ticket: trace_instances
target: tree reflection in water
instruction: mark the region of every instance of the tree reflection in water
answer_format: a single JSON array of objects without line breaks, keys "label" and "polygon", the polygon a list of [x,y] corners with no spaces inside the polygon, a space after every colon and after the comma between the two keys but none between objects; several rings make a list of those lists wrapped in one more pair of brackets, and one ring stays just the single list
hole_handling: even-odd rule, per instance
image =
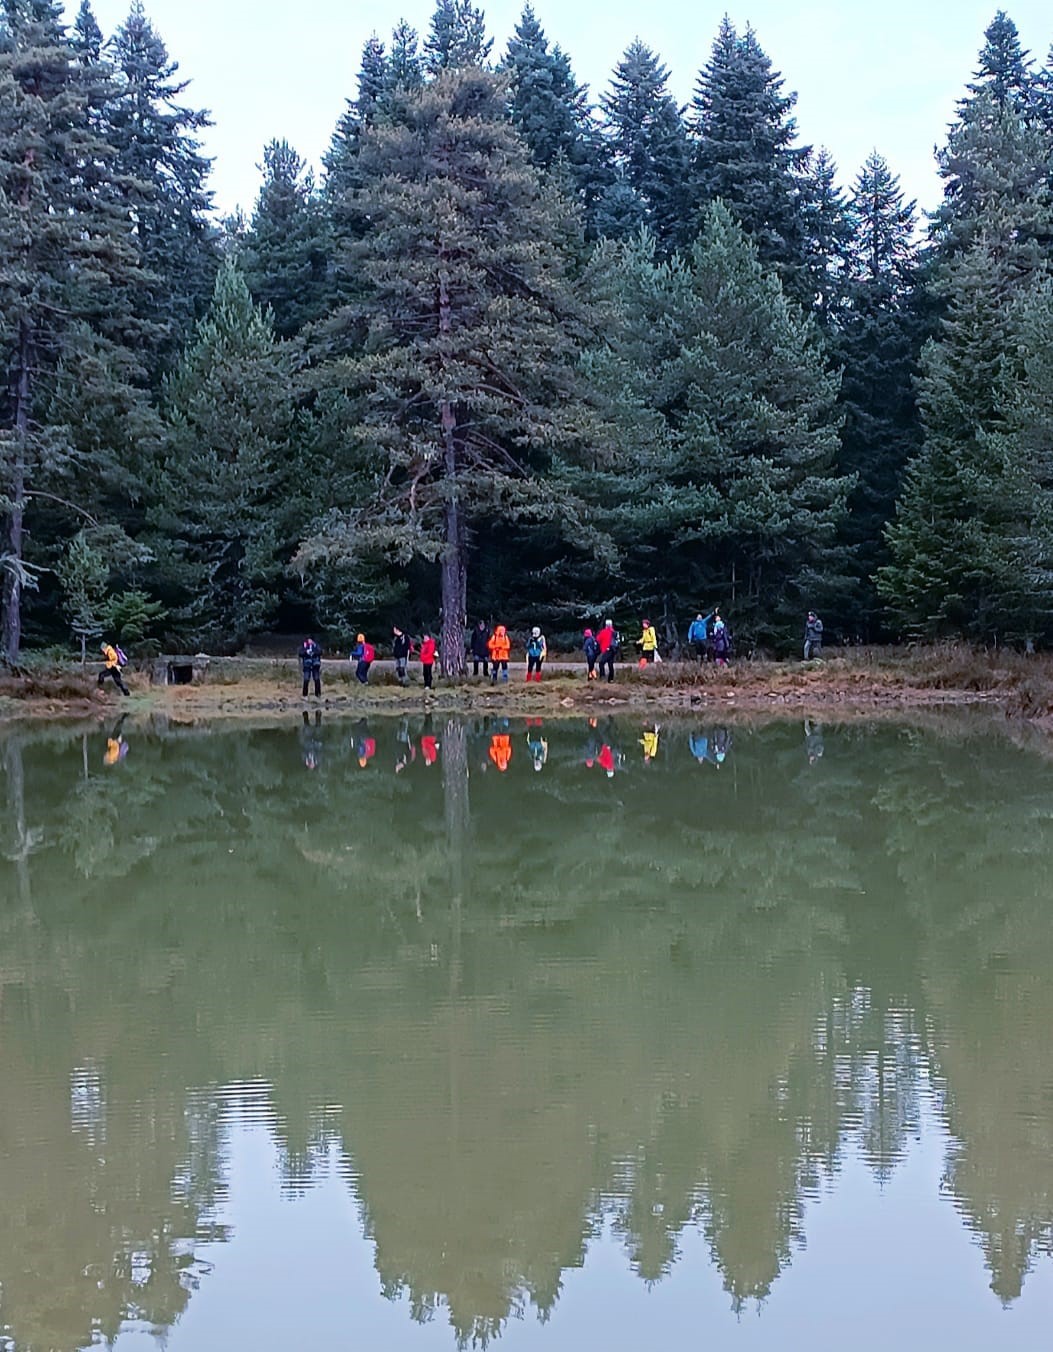
[{"label": "tree reflection in water", "polygon": [[313,726],[309,774],[300,729],[123,729],[132,755],[111,775],[77,730],[0,733],[6,792],[0,884],[0,1319],[20,1348],[77,1349],[134,1318],[162,1330],[179,1317],[201,1275],[201,1244],[222,1237],[228,1122],[259,1111],[278,1141],[288,1192],[309,1191],[337,1149],[371,1237],[383,1292],[407,1297],[415,1318],[448,1317],[461,1341],[488,1341],[521,1309],[547,1314],[599,1228],[610,1224],[642,1279],[660,1280],[673,1269],[685,1228],[701,1230],[734,1306],[766,1296],[803,1240],[804,1207],[853,1150],[883,1182],[909,1153],[928,1099],[950,1133],[944,1184],[982,1247],[995,1294],[1013,1302],[1037,1256],[1053,1251],[1052,914],[1048,905],[1053,770],[1043,758],[973,729],[823,729],[786,725],[762,729],[663,725],[659,755],[643,768],[635,723],[547,723],[542,774],[523,753],[500,772],[488,752],[494,736],[523,740],[514,722],[448,720],[371,726],[378,753],[362,774],[339,724]]}]

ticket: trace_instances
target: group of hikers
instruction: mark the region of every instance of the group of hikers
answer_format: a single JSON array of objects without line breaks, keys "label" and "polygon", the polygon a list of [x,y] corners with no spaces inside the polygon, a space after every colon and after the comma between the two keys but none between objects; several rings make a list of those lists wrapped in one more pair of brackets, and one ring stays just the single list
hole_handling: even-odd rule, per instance
[{"label": "group of hikers", "polygon": [[[489,678],[492,684],[508,681],[512,642],[506,626],[498,623],[492,631],[481,618],[470,632],[466,648],[474,677]],[[718,608],[705,615],[698,612],[687,633],[689,650],[697,661],[726,668],[733,654],[732,635]],[[616,664],[623,659],[623,639],[610,618],[596,631],[586,626],[581,639],[587,679],[614,682]],[[425,631],[418,646],[402,628],[393,626],[391,647],[396,678],[402,686],[409,683],[409,661],[416,655],[420,661],[424,688],[432,690],[437,652],[437,639]],[[312,683],[316,697],[321,695],[322,648],[312,636],[306,637],[299,651],[303,696],[307,698]],[[540,682],[548,653],[547,639],[539,626],[533,626],[525,643],[526,682]],[[641,668],[662,661],[656,627],[645,616],[634,644],[639,651],[638,664]],[[350,653],[357,681],[367,684],[371,667],[376,658],[376,649],[360,632]],[[817,660],[822,654],[823,623],[812,610],[805,621],[804,660]]]},{"label": "group of hikers", "polygon": [[[481,618],[470,632],[467,649],[474,677],[489,678],[492,684],[508,681],[512,641],[506,626],[498,623],[492,631]],[[705,615],[699,612],[687,630],[688,649],[699,663],[709,662],[726,668],[733,654],[732,635],[718,608]],[[598,630],[584,628],[581,646],[588,680],[614,681],[616,665],[624,658],[622,637],[609,617]],[[401,685],[409,685],[409,662],[416,656],[420,663],[425,690],[432,690],[438,649],[436,638],[426,631],[417,644],[401,627],[393,626],[391,648],[396,678]],[[313,636],[306,637],[299,650],[303,698],[307,698],[313,685],[314,696],[321,697],[322,647]],[[104,665],[97,678],[100,689],[110,679],[123,696],[131,695],[121,673],[128,660],[118,644],[105,642],[100,646]],[[547,639],[539,626],[533,626],[525,643],[526,681],[540,683],[548,653]],[[635,641],[640,669],[662,661],[656,628],[646,616],[640,623],[640,637]],[[358,633],[350,654],[356,680],[365,686],[378,651],[363,633]],[[812,610],[806,618],[803,655],[806,662],[822,657],[823,623]]]}]

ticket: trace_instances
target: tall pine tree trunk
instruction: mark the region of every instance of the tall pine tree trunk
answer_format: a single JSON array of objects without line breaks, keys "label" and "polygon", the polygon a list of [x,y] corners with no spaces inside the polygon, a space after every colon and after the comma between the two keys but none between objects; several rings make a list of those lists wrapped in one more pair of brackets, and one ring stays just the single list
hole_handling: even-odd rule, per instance
[{"label": "tall pine tree trunk", "polygon": [[[465,533],[459,498],[457,445],[456,440],[456,412],[450,401],[444,399],[440,406],[444,459],[444,478],[446,491],[444,545],[441,578],[441,601],[440,670],[445,677],[462,676],[466,674],[464,635],[466,616],[467,568],[465,554]],[[444,335],[449,334],[453,326],[447,274],[443,268],[439,280],[439,332]]]},{"label": "tall pine tree trunk", "polygon": [[2,601],[2,623],[0,627],[0,653],[8,664],[16,665],[20,654],[23,535],[25,497],[26,447],[28,434],[30,382],[31,332],[28,324],[24,319],[20,322],[17,375],[14,384],[15,415],[14,420],[13,459],[9,482],[10,504],[6,548],[9,558],[4,571]]}]

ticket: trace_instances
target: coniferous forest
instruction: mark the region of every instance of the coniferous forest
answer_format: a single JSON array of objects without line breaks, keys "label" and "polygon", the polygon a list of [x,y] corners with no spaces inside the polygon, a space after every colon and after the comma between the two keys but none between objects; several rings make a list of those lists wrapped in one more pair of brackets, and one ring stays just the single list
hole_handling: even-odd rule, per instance
[{"label": "coniferous forest", "polygon": [[1008,15],[994,16],[938,157],[943,200],[924,217],[878,149],[851,175],[801,136],[790,93],[756,32],[723,20],[685,108],[672,97],[662,57],[636,38],[595,96],[527,5],[506,50],[495,50],[481,11],[465,0],[440,0],[424,35],[403,24],[369,41],[316,182],[297,149],[279,139],[262,149],[262,184],[251,220],[216,217],[201,140],[210,120],[139,0],[115,33],[103,34],[87,0],[69,21],[57,0],[0,0],[0,468],[2,655],[114,633],[126,642],[234,652],[257,634],[319,632],[335,643],[360,628],[441,627],[444,666],[459,670],[467,617],[543,625],[556,638],[605,613],[654,616],[663,642],[673,643],[699,608],[720,604],[743,646],[776,653],[797,645],[804,610],[819,609],[835,642],[961,637],[982,644],[1043,645],[1053,639],[1053,66],[1027,54]]}]

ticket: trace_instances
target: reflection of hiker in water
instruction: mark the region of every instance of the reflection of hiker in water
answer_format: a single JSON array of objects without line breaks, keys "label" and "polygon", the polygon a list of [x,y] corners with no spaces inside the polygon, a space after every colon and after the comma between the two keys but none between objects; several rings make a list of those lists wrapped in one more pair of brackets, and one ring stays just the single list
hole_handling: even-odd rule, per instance
[{"label": "reflection of hiker in water", "polygon": [[434,733],[433,718],[429,715],[425,718],[420,741],[422,754],[426,768],[435,765],[439,756],[440,744]]},{"label": "reflection of hiker in water", "polygon": [[805,719],[804,726],[806,751],[809,765],[814,765],[823,757],[825,751],[823,730],[822,725]]},{"label": "reflection of hiker in water", "polygon": [[118,720],[109,734],[107,739],[103,762],[106,767],[115,766],[124,760],[128,752],[128,745],[123,736],[122,729],[127,715],[123,715]]},{"label": "reflection of hiker in water", "polygon": [[400,723],[396,736],[397,751],[395,765],[395,773],[399,774],[416,760],[416,748],[410,737],[407,720],[403,719]]},{"label": "reflection of hiker in water", "polygon": [[692,732],[689,736],[689,743],[690,753],[701,766],[709,759],[709,737],[703,732]]},{"label": "reflection of hiker in water", "polygon": [[322,721],[322,715],[320,710],[316,710],[313,726],[309,714],[305,709],[302,715],[302,726],[300,732],[301,747],[304,767],[309,771],[315,771],[320,766],[322,745],[318,731],[321,727]]},{"label": "reflection of hiker in water", "polygon": [[489,758],[501,773],[507,771],[513,752],[510,735],[506,733],[494,733],[491,737],[489,752]]},{"label": "reflection of hiker in water", "polygon": [[548,743],[541,734],[542,720],[534,720],[528,719],[526,737],[529,753],[532,759],[533,767],[536,772],[541,772],[547,762],[548,754]]},{"label": "reflection of hiker in water", "polygon": [[730,731],[722,728],[715,731],[711,740],[712,750],[712,758],[718,769],[722,767],[731,748],[732,738]]},{"label": "reflection of hiker in water", "polygon": [[597,720],[593,718],[588,718],[588,734],[583,753],[583,758],[586,768],[592,769],[598,758],[600,750],[600,744],[597,734]]},{"label": "reflection of hiker in water", "polygon": [[376,741],[370,734],[367,725],[364,720],[357,723],[352,739],[352,746],[360,768],[366,769],[376,753]]},{"label": "reflection of hiker in water", "polygon": [[656,723],[644,728],[640,743],[643,749],[644,764],[650,764],[658,755],[660,725]]}]

